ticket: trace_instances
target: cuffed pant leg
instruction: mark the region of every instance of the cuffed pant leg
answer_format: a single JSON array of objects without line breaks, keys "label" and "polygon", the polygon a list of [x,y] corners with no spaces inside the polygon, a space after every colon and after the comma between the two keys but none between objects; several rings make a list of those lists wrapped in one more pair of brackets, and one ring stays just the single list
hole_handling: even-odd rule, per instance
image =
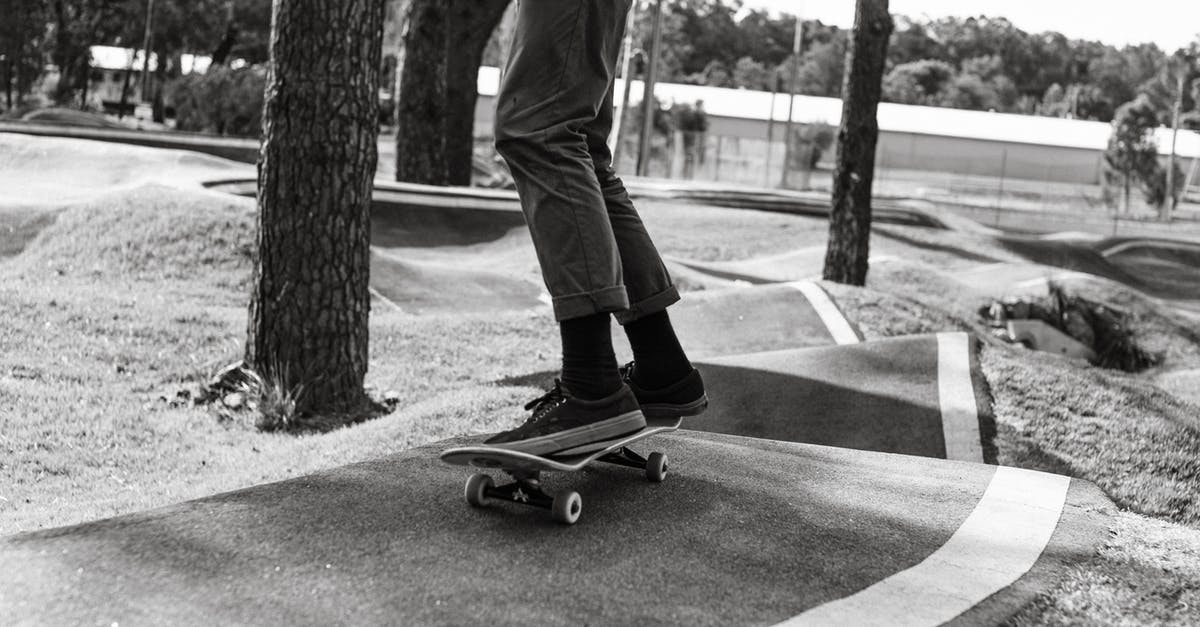
[{"label": "cuffed pant leg", "polygon": [[603,197],[606,211],[616,241],[630,307],[613,315],[622,324],[652,313],[660,311],[679,300],[679,294],[622,181],[612,168],[612,155],[607,142],[613,123],[613,107],[614,89],[611,84],[595,119],[585,125],[588,149]]},{"label": "cuffed pant leg", "polygon": [[617,312],[629,309],[618,243],[588,146],[585,127],[596,119],[610,87],[629,0],[520,0],[512,50],[497,100],[496,147],[511,168],[557,320],[561,320],[603,312]]}]

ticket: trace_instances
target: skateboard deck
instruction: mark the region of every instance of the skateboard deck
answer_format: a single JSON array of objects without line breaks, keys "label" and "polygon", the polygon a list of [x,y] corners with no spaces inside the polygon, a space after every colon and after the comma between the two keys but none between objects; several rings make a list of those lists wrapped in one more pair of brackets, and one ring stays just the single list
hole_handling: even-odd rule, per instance
[{"label": "skateboard deck", "polygon": [[628,448],[632,444],[656,434],[677,430],[681,423],[681,418],[648,418],[646,427],[634,433],[610,440],[584,445],[545,457],[495,446],[479,445],[449,448],[440,454],[440,459],[448,464],[503,471],[512,476],[514,482],[495,487],[492,477],[486,474],[475,474],[467,482],[465,492],[467,502],[474,507],[484,506],[493,500],[501,500],[550,509],[555,520],[568,524],[576,523],[582,508],[582,500],[578,493],[568,490],[552,496],[542,491],[540,485],[540,472],[573,472],[581,470],[593,463],[600,462],[642,469],[651,482],[660,482],[665,478],[667,465],[666,455],[655,452],[644,458]]},{"label": "skateboard deck", "polygon": [[578,471],[605,455],[653,435],[679,429],[681,418],[648,418],[646,427],[636,432],[619,438],[578,447],[547,456],[541,456],[495,446],[479,445],[451,448],[442,452],[440,457],[443,462],[454,465],[470,466],[478,468],[520,472],[537,472],[548,471],[571,472]]}]

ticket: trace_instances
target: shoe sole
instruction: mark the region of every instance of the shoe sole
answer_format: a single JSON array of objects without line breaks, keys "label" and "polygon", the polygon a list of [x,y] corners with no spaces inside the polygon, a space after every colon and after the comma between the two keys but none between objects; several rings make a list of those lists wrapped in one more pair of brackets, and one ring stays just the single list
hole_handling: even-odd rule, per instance
[{"label": "shoe sole", "polygon": [[699,415],[705,411],[708,405],[708,399],[706,394],[700,398],[687,404],[652,403],[642,404],[641,409],[647,418],[664,418],[687,417]]},{"label": "shoe sole", "polygon": [[646,419],[644,413],[639,409],[601,421],[546,435],[513,442],[508,442],[488,445],[498,448],[517,451],[539,456],[545,456],[597,442],[619,438],[646,428]]}]

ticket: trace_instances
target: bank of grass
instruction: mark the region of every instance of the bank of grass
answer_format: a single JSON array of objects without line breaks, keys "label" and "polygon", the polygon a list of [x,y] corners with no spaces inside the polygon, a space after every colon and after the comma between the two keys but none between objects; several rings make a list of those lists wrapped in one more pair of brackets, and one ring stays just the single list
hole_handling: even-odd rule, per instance
[{"label": "bank of grass", "polygon": [[492,385],[507,374],[550,369],[556,360],[554,323],[539,312],[504,312],[486,315],[414,316],[377,306],[371,320],[371,367],[367,385],[396,395],[397,411],[368,423],[322,435],[267,434],[255,430],[251,413],[220,414],[207,407],[171,404],[178,390],[198,383],[240,355],[246,322],[245,301],[252,202],[166,188],[142,188],[66,209],[15,257],[0,261],[0,534],[71,523],[129,512],[319,470],[454,436],[506,428],[521,419],[520,405],[539,391]]},{"label": "bank of grass", "polygon": [[[994,397],[999,463],[1071,476],[1094,482],[1124,510],[1115,515],[1109,537],[1094,555],[1088,556],[1006,624],[1028,626],[1073,624],[1104,625],[1200,625],[1200,405],[1154,384],[1163,376],[1154,371],[1137,375],[1095,368],[1079,360],[1070,360],[990,340],[982,349],[981,366]],[[867,289],[825,283],[851,319],[863,328],[867,339],[956,329],[985,332],[971,317],[977,295],[962,288],[946,291],[945,278],[935,268],[903,263],[883,272],[874,269]],[[1163,369],[1194,367],[1200,344],[1186,318],[1129,290],[1111,285],[1096,285],[1087,295],[1123,306],[1133,317],[1139,341],[1165,354]]]}]

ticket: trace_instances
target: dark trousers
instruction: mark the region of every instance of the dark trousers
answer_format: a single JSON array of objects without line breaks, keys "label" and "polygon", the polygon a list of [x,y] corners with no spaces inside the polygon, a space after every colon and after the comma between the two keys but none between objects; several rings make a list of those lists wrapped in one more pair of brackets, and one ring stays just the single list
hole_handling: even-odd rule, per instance
[{"label": "dark trousers", "polygon": [[513,43],[498,97],[495,129],[496,147],[512,172],[557,320],[562,320],[611,311],[621,324],[663,310],[680,297],[624,186],[611,167],[612,156],[606,142],[613,123],[613,81],[627,14],[633,0],[520,0]]}]

